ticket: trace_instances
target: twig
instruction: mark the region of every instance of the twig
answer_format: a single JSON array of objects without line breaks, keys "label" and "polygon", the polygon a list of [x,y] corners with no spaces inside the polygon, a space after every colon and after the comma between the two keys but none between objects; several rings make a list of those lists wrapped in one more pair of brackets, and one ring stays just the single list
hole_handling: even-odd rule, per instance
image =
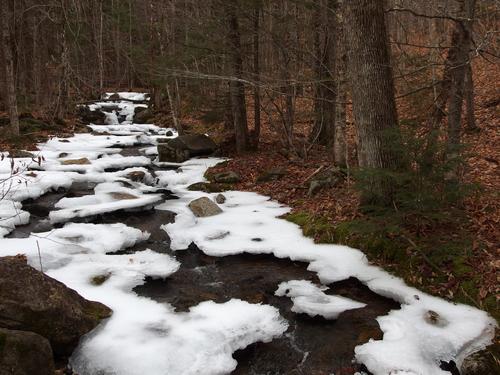
[{"label": "twig", "polygon": [[442,270],[422,251],[411,239],[403,235],[401,237],[408,241],[413,248],[418,252],[419,252],[422,257],[438,274],[442,275],[444,274]]},{"label": "twig", "polygon": [[38,254],[40,266],[40,271],[43,272],[43,268],[42,264],[41,253],[38,239],[36,242],[37,244]]}]

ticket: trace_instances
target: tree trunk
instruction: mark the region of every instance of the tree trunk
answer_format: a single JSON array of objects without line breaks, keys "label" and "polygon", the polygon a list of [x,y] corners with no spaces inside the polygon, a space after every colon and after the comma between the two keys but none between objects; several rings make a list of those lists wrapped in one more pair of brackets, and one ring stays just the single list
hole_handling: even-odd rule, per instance
[{"label": "tree trunk", "polygon": [[466,68],[465,87],[466,114],[466,122],[467,130],[471,131],[475,131],[479,130],[476,121],[475,115],[474,94],[474,87],[473,76],[471,64],[472,63],[468,63]]},{"label": "tree trunk", "polygon": [[248,129],[246,113],[245,88],[243,83],[238,80],[242,79],[243,70],[242,65],[240,34],[238,19],[234,8],[235,4],[229,4],[225,3],[225,8],[228,20],[230,50],[229,53],[231,61],[230,64],[233,78],[230,82],[230,88],[231,104],[236,142],[236,151],[240,154],[248,150]]},{"label": "tree trunk", "polygon": [[11,47],[11,37],[9,27],[9,2],[5,1],[0,1],[0,26],[2,29],[2,48],[4,56],[6,91],[6,96],[10,120],[10,130],[13,135],[19,135],[19,118],[18,113],[16,92],[14,72],[13,55]]},{"label": "tree trunk", "polygon": [[467,67],[470,63],[469,56],[472,38],[472,19],[474,15],[475,0],[462,0],[461,7],[464,11],[460,12],[465,16],[465,20],[457,22],[455,32],[456,36],[455,41],[451,48],[455,57],[454,62],[450,70],[451,86],[448,104],[448,150],[451,156],[456,153],[460,143],[460,138],[462,109],[464,93],[464,83]]},{"label": "tree trunk", "polygon": [[[334,136],[333,153],[334,165],[341,167],[346,167],[347,163],[346,132],[346,106],[347,96],[346,92],[347,88],[346,67],[346,50],[344,34],[344,20],[342,14],[336,13],[337,21],[336,40],[335,66],[336,84],[337,91],[336,92],[335,115]],[[343,8],[343,4],[341,2],[337,9],[338,13]]]},{"label": "tree trunk", "polygon": [[261,123],[260,104],[260,84],[259,47],[259,29],[260,7],[256,6],[254,14],[253,57],[254,79],[255,83],[254,88],[254,129],[252,143],[253,147],[257,150],[260,138]]},{"label": "tree trunk", "polygon": [[346,3],[346,36],[348,48],[349,75],[352,92],[353,109],[358,135],[359,147],[358,152],[359,166],[370,174],[368,181],[369,186],[362,198],[364,202],[387,204],[391,204],[394,187],[394,182],[386,172],[394,171],[401,166],[400,145],[400,138],[394,92],[394,88],[384,13],[384,0],[351,0]]}]

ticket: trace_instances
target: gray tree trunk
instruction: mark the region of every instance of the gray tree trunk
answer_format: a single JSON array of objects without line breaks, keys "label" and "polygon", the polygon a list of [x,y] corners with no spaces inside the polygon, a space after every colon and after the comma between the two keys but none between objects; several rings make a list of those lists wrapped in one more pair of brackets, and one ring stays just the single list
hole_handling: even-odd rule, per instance
[{"label": "gray tree trunk", "polygon": [[18,113],[16,92],[14,70],[13,57],[11,39],[9,27],[10,22],[9,7],[9,1],[0,1],[0,26],[2,30],[2,48],[4,57],[6,89],[6,96],[10,120],[10,130],[13,135],[19,135],[19,118]]},{"label": "gray tree trunk", "polygon": [[393,171],[401,167],[400,146],[398,120],[395,102],[394,88],[384,13],[384,0],[351,0],[346,3],[346,39],[348,43],[348,65],[350,82],[352,90],[353,111],[357,128],[359,145],[358,153],[359,165],[362,169],[375,171],[369,179],[369,189],[365,189],[364,202],[391,204],[393,190],[393,179],[389,178],[385,172]]},{"label": "gray tree trunk", "polygon": [[225,7],[228,23],[229,52],[231,71],[233,78],[230,82],[230,92],[234,129],[236,141],[236,150],[239,154],[248,150],[248,128],[246,110],[245,90],[244,85],[240,80],[243,74],[243,66],[241,54],[241,46],[239,24],[235,9],[235,4],[231,4],[225,3]]}]

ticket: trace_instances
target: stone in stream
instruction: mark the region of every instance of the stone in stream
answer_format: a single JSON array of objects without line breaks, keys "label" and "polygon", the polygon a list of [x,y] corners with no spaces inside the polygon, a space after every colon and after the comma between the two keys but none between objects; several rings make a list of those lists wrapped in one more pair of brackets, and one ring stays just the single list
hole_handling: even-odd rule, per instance
[{"label": "stone in stream", "polygon": [[70,159],[61,161],[61,164],[64,165],[87,165],[91,164],[90,160],[88,158],[82,157],[84,158],[74,159]]},{"label": "stone in stream", "polygon": [[86,300],[77,293],[60,282],[29,266],[24,257],[0,257],[0,327],[15,330],[29,331],[34,332],[48,339],[55,354],[59,356],[70,355],[83,335],[95,328],[101,320],[111,315],[111,309],[100,303]]},{"label": "stone in stream", "polygon": [[223,212],[222,211],[219,206],[207,197],[201,197],[190,202],[188,206],[193,213],[197,217],[206,217],[216,215]]},{"label": "stone in stream", "polygon": [[106,116],[104,112],[100,110],[91,110],[88,106],[84,105],[82,105],[77,107],[77,114],[84,123],[94,123],[101,124],[105,122]]},{"label": "stone in stream", "polygon": [[191,191],[201,191],[209,193],[214,193],[229,190],[230,186],[225,184],[216,183],[202,182],[199,182],[189,185],[187,189]]},{"label": "stone in stream", "polygon": [[222,194],[218,194],[215,198],[215,202],[219,204],[221,204],[225,203],[226,199],[226,197]]},{"label": "stone in stream", "polygon": [[45,338],[35,333],[31,332],[0,328],[0,374],[31,375],[35,374],[40,375],[53,375],[55,370],[53,356],[49,341]]},{"label": "stone in stream", "polygon": [[191,134],[187,135],[183,135],[176,138],[170,139],[165,143],[159,143],[158,146],[159,162],[175,162],[180,163],[185,161],[192,157],[201,156],[207,156],[216,151],[217,145],[208,136],[201,134]]},{"label": "stone in stream", "polygon": [[[134,115],[134,123],[143,124],[147,123],[152,120],[154,116],[153,112],[150,109],[141,107],[136,107]],[[138,108],[143,108],[142,110],[138,110]]]},{"label": "stone in stream", "polygon": [[133,171],[131,172],[130,172],[125,176],[129,179],[135,182],[142,182],[145,177],[145,172],[143,171]]}]

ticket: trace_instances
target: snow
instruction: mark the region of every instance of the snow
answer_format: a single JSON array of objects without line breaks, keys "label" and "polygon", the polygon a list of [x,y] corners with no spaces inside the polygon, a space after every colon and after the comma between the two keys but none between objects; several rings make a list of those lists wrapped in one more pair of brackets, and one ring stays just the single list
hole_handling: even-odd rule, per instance
[{"label": "snow", "polygon": [[162,200],[161,194],[143,194],[138,190],[125,187],[118,182],[105,182],[97,185],[94,189],[95,194],[79,197],[67,198],[63,198],[56,203],[55,207],[61,210],[50,211],[49,218],[52,223],[56,223],[68,221],[75,218],[79,218],[97,215],[118,210],[145,209]]},{"label": "snow", "polygon": [[319,315],[327,319],[336,319],[342,312],[353,309],[363,308],[367,305],[353,300],[339,296],[328,295],[323,292],[329,288],[324,286],[319,287],[307,280],[293,280],[281,283],[275,293],[278,296],[286,296],[291,297],[293,304],[292,311],[298,313],[304,313],[312,317]]},{"label": "snow", "polygon": [[103,100],[104,99],[108,99],[114,94],[118,94],[121,99],[126,99],[131,100],[142,101],[149,100],[149,94],[145,93],[131,92],[109,92],[102,95]]},{"label": "snow", "polygon": [[[172,128],[162,128],[152,124],[142,124],[120,125],[97,125],[91,124],[87,126],[94,132],[97,133],[107,133],[113,135],[117,135],[121,136],[128,135],[133,135],[138,133],[152,135],[159,135],[165,138],[175,138],[177,135],[177,131]],[[172,135],[168,136],[167,137],[166,133],[171,131]]]},{"label": "snow", "polygon": [[2,238],[13,230],[14,230],[16,226],[28,224],[29,222],[30,214],[27,212],[22,210],[22,204],[18,202],[7,200],[0,200],[0,238]]},{"label": "snow", "polygon": [[[256,193],[232,191],[225,192],[226,202],[221,205],[223,213],[207,218],[196,218],[186,205],[192,200],[204,196],[214,198],[216,194],[188,191],[187,186],[192,183],[204,180],[203,175],[206,168],[218,163],[220,159],[211,158],[190,160],[180,165],[180,170],[158,172],[159,182],[180,196],[179,200],[165,202],[156,208],[172,210],[177,214],[175,222],[163,226],[171,238],[171,247],[175,250],[184,250],[192,241],[206,254],[212,256],[226,256],[245,252],[256,254],[264,253],[309,263],[308,270],[316,272],[323,285],[351,277],[357,278],[376,293],[394,299],[403,305],[400,309],[378,319],[384,335],[382,340],[372,341],[356,348],[356,359],[365,364],[374,375],[403,372],[431,375],[447,374],[439,368],[439,360],[454,360],[458,366],[467,355],[491,343],[496,323],[487,313],[472,307],[448,302],[426,294],[405,284],[402,280],[369,263],[361,251],[344,246],[325,244],[315,244],[312,239],[304,237],[299,226],[278,217],[289,212],[289,208]],[[321,304],[314,303],[321,290],[313,287],[302,296],[295,308],[307,312],[333,316],[339,313],[339,302],[352,308],[356,301],[341,301],[333,299]],[[421,318],[427,311],[437,311],[448,325],[435,328]],[[262,241],[252,241],[257,237]]]}]

